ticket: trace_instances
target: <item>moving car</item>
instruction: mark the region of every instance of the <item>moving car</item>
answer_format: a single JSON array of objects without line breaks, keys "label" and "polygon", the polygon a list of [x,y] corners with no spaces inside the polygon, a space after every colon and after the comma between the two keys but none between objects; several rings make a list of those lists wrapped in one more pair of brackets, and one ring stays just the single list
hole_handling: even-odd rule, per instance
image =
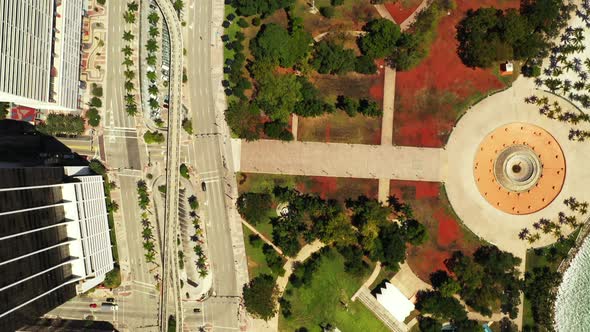
[{"label": "moving car", "polygon": [[97,304],[96,303],[92,303],[88,306],[91,308],[97,308]]},{"label": "moving car", "polygon": [[106,302],[101,304],[101,311],[118,311],[118,305],[116,304]]}]

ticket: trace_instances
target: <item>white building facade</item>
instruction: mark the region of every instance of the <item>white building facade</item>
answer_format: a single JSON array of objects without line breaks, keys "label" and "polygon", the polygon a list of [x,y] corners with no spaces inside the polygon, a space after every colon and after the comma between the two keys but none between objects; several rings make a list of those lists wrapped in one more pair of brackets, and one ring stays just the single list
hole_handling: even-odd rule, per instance
[{"label": "white building facade", "polygon": [[83,0],[1,0],[0,5],[0,100],[40,109],[63,110],[77,110],[79,101],[80,71]]}]

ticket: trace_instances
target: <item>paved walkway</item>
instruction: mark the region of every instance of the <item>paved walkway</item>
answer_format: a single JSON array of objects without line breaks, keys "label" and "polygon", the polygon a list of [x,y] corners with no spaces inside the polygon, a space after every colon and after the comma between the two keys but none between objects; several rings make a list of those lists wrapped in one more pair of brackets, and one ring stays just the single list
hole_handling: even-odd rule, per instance
[{"label": "paved walkway", "polygon": [[395,21],[389,12],[384,5],[380,4],[379,4],[374,5],[374,6],[380,15],[380,16],[393,22],[396,23]]},{"label": "paved walkway", "polygon": [[[281,297],[288,283],[290,275],[293,273],[293,268],[296,262],[303,262],[313,254],[325,246],[325,244],[317,240],[312,243],[305,245],[299,252],[295,258],[288,258],[286,263],[284,266],[285,272],[282,276],[278,277],[276,282],[279,292],[279,298]],[[274,317],[267,321],[260,319],[252,319],[252,331],[263,332],[269,332],[278,331],[278,318],[280,314],[280,305],[277,308],[277,313]]]},{"label": "paved walkway", "polygon": [[254,233],[258,235],[265,243],[270,245],[274,250],[282,256],[284,256],[283,251],[278,247],[270,240],[256,229],[256,228],[244,220],[242,218],[242,224],[252,231]]},{"label": "paved walkway", "polygon": [[375,280],[379,274],[381,270],[381,263],[378,261],[376,264],[374,269],[371,274],[355,294],[351,297],[351,301],[355,301],[358,295],[361,291],[363,287],[368,289],[372,284]]},{"label": "paved walkway", "polygon": [[428,6],[431,1],[432,0],[423,0],[413,13],[400,24],[400,27],[402,31],[408,29],[414,22],[417,15]]},{"label": "paved walkway", "polygon": [[275,140],[261,140],[250,142],[241,141],[241,155],[240,168],[241,172],[317,176],[411,180],[443,182],[443,173],[446,163],[445,151],[441,149],[389,146],[376,146],[357,144],[323,143],[313,142],[283,142]]},{"label": "paved walkway", "polygon": [[423,281],[414,273],[406,262],[400,265],[400,269],[391,280],[390,282],[402,292],[406,298],[410,299],[414,298],[417,292],[421,290],[432,289],[432,286]]}]

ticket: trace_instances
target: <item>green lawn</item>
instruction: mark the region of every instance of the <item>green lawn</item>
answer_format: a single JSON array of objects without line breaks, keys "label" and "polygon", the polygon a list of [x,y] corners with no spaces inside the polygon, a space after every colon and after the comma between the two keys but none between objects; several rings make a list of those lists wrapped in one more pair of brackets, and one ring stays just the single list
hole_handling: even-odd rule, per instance
[{"label": "green lawn", "polygon": [[[301,327],[305,327],[310,331],[321,331],[320,323],[329,323],[343,331],[389,331],[361,302],[351,302],[350,298],[356,291],[370,272],[368,269],[362,277],[352,276],[344,271],[344,259],[337,251],[332,250],[323,257],[310,285],[296,289],[290,285],[287,286],[286,294],[291,293],[285,297],[292,303],[292,316],[287,319],[281,315],[279,319],[279,331],[293,331]],[[347,309],[342,303],[347,303]]]},{"label": "green lawn", "polygon": [[248,270],[250,279],[254,278],[261,274],[273,274],[271,270],[268,266],[264,255],[262,251],[262,246],[258,248],[254,247],[250,244],[249,237],[253,233],[249,228],[244,227],[244,234],[245,248],[248,261]]}]

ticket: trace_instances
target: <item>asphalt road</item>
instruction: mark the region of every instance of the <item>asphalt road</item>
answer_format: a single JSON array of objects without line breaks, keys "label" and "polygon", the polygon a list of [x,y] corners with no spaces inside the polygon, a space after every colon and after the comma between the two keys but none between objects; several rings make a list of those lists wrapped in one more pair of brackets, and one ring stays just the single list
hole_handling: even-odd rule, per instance
[{"label": "asphalt road", "polygon": [[[106,298],[86,297],[77,297],[65,303],[59,307],[50,312],[45,316],[58,316],[64,319],[71,319],[82,320],[86,319],[89,315],[94,316],[94,320],[111,322],[119,329],[131,331],[157,331],[158,329],[154,314],[158,311],[156,302],[157,294],[154,288],[148,289],[141,285],[133,285],[122,295],[114,295],[115,301],[118,305],[118,311],[103,311],[100,309],[101,303],[105,302]],[[153,319],[145,314],[147,310],[153,313]],[[97,308],[90,308],[91,303],[97,304]]]},{"label": "asphalt road", "polygon": [[[108,16],[107,41],[107,66],[105,90],[105,112],[103,120],[106,156],[108,165],[113,168],[141,169],[135,119],[126,113],[124,99],[125,94],[124,87],[125,78],[122,72],[124,56],[121,50],[126,44],[122,37],[124,31],[131,29],[131,26],[125,23],[123,17],[127,1],[110,1],[107,7]],[[136,36],[135,42],[139,39],[135,28],[134,32]]]},{"label": "asphalt road", "polygon": [[[212,327],[214,331],[234,330],[239,328],[238,313],[237,315],[240,292],[237,284],[235,262],[226,203],[225,173],[222,148],[223,140],[220,129],[223,119],[221,115],[216,113],[212,86],[211,41],[212,1],[191,1],[185,11],[185,18],[187,25],[185,32],[185,44],[187,49],[186,64],[188,79],[189,109],[192,113],[193,130],[195,135],[188,146],[188,163],[194,165],[200,179],[206,183],[205,201],[201,205],[201,211],[206,221],[207,242],[213,278],[212,292],[213,296],[202,304],[202,312],[198,314],[193,313],[191,308],[187,307],[191,312],[185,315],[189,327],[204,325]],[[216,5],[223,6],[223,2],[216,1]]]}]

